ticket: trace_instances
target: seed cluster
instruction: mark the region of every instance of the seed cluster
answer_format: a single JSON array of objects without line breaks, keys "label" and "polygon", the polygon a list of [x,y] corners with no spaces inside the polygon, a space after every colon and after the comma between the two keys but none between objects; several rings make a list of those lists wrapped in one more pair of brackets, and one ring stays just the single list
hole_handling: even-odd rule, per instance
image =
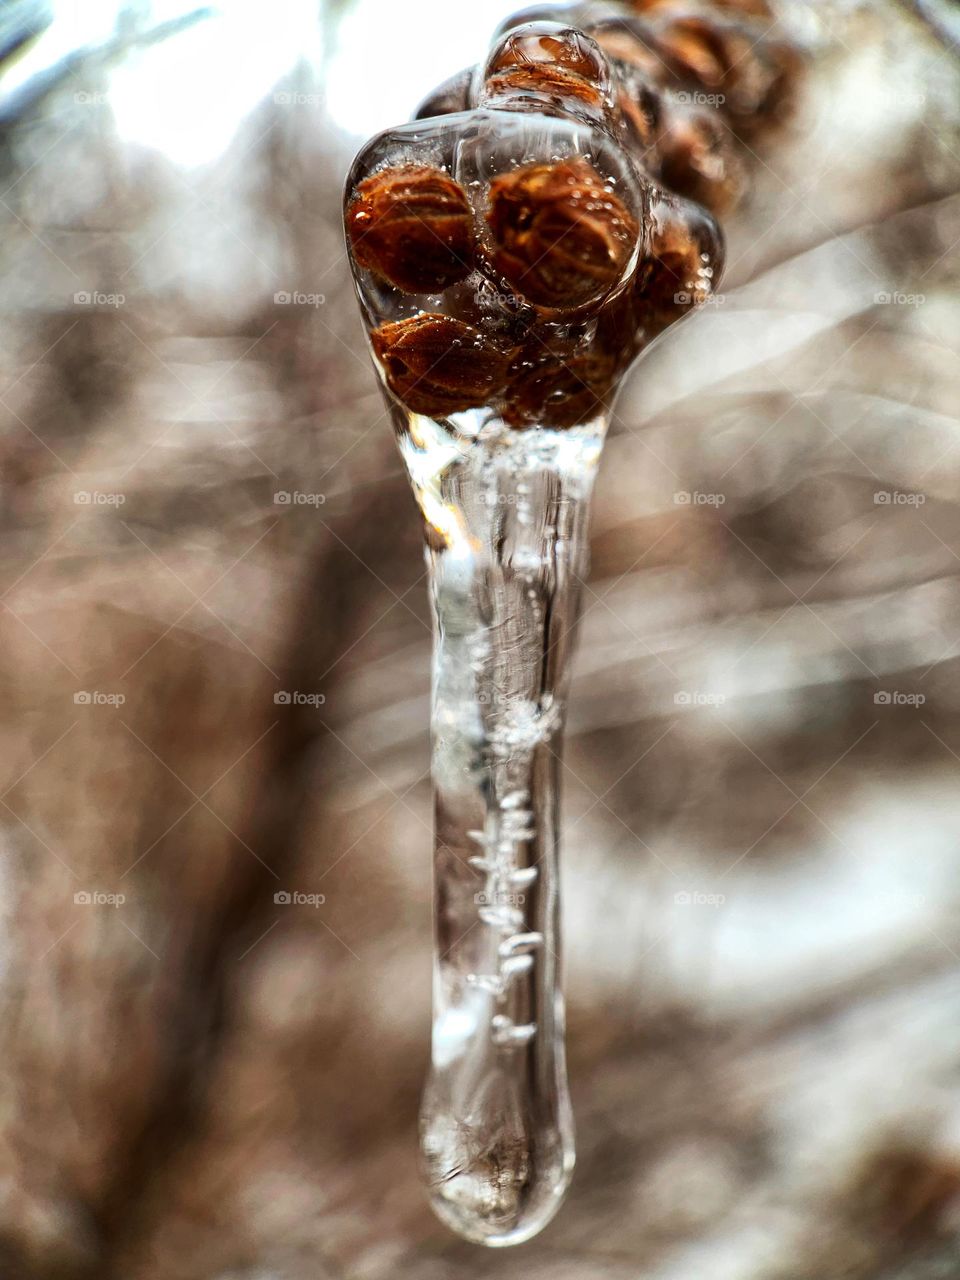
[{"label": "seed cluster", "polygon": [[[420,120],[449,115],[454,138],[497,119],[497,112],[527,113],[547,138],[552,120],[576,121],[597,146],[535,160],[520,154],[480,180],[457,182],[448,163],[410,163],[411,144],[394,156],[371,149],[374,160],[348,190],[344,223],[362,293],[365,272],[378,289],[370,340],[388,389],[409,411],[438,418],[485,406],[515,429],[573,427],[597,417],[637,352],[715,292],[723,267],[723,237],[714,215],[734,205],[744,185],[735,136],[752,137],[784,115],[801,65],[794,46],[774,34],[767,0],[633,0],[623,4],[584,4],[581,27],[570,26],[570,6],[528,22],[524,13],[509,21],[479,71],[461,73],[436,90],[416,113]],[[629,158],[640,185],[640,200],[596,159],[613,147]],[[411,316],[405,297],[422,308]]]}]

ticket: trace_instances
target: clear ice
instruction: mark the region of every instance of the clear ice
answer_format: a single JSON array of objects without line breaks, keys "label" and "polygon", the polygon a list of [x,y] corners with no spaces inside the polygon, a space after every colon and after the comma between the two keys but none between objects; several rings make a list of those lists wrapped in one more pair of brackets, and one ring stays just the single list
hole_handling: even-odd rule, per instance
[{"label": "clear ice", "polygon": [[556,1212],[573,1173],[574,1139],[565,1063],[558,856],[558,785],[566,683],[587,556],[586,527],[589,500],[605,428],[600,421],[563,431],[516,432],[479,412],[455,416],[460,427],[409,414],[399,442],[428,528],[427,551],[435,625],[432,728],[435,805],[435,931],[432,1060],[420,1113],[421,1149],[431,1199],[438,1216],[466,1238],[492,1246],[512,1245],[535,1235]]}]

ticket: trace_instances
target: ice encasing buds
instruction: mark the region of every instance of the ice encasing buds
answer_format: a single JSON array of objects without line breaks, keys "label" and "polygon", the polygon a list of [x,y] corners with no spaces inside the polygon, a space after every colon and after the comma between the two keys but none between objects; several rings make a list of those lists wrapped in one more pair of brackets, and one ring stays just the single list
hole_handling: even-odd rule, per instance
[{"label": "ice encasing buds", "polygon": [[401,126],[374,139],[359,155],[348,182],[345,217],[348,241],[373,351],[388,391],[408,412],[443,418],[483,408],[512,426],[569,428],[597,417],[609,402],[620,376],[643,345],[707,296],[718,280],[723,248],[720,232],[707,210],[667,197],[643,165],[618,102],[618,74],[593,37],[562,23],[534,22],[503,32],[465,92],[468,109]]}]

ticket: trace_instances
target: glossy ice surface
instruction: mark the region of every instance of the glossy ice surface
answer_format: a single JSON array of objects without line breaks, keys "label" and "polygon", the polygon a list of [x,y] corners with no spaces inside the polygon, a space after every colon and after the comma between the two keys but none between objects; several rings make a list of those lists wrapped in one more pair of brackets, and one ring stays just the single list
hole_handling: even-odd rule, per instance
[{"label": "glossy ice surface", "polygon": [[436,934],[432,1065],[421,1110],[421,1147],[432,1202],[439,1216],[466,1237],[492,1246],[518,1243],[539,1231],[557,1209],[574,1167],[573,1131],[565,1068],[558,873],[558,780],[567,674],[586,559],[585,529],[589,497],[602,443],[603,422],[564,431],[517,432],[489,423],[473,441],[424,419],[400,443],[423,509],[440,535],[428,548],[436,623],[433,717],[433,771],[436,811]]},{"label": "glossy ice surface", "polygon": [[468,1239],[492,1246],[516,1244],[537,1233],[558,1209],[574,1166],[573,1124],[566,1078],[559,914],[558,791],[567,678],[588,554],[589,501],[615,388],[640,349],[713,291],[723,261],[720,234],[708,211],[659,187],[642,160],[644,120],[621,111],[625,80],[590,35],[552,20],[511,27],[496,38],[484,63],[437,95],[437,116],[397,127],[373,139],[358,155],[346,185],[345,222],[360,302],[402,454],[424,521],[435,626],[432,729],[435,808],[435,934],[432,1062],[421,1109],[421,1155],[432,1204],[441,1219]]}]

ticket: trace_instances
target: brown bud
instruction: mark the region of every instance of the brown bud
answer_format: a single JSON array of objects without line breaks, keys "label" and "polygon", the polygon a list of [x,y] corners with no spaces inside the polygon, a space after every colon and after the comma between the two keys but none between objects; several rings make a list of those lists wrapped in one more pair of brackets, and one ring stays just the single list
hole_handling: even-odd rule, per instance
[{"label": "brown bud", "polygon": [[[752,91],[758,103],[753,116],[741,106],[741,114],[733,120],[738,135],[749,137],[766,128],[774,127],[789,116],[794,109],[797,93],[805,68],[804,57],[796,46],[785,40],[766,39],[752,50],[754,74]],[[734,99],[734,105],[740,107],[740,100]]]},{"label": "brown bud", "polygon": [[562,68],[538,65],[516,67],[489,77],[485,83],[482,95],[482,103],[487,104],[499,98],[532,93],[540,94],[565,103],[583,105],[599,111],[603,106],[603,93],[597,86]]},{"label": "brown bud", "polygon": [[450,77],[437,87],[421,102],[413,116],[414,121],[467,110],[470,103],[470,90],[473,78],[474,70],[471,66]]},{"label": "brown bud", "polygon": [[661,94],[642,71],[631,66],[623,65],[618,69],[617,84],[617,103],[625,141],[637,160],[644,166],[656,171],[659,166],[658,142],[662,126]]},{"label": "brown bud", "polygon": [[494,265],[511,287],[536,306],[547,308],[574,308],[598,301],[618,283],[639,236],[639,226],[620,198],[608,190],[596,169],[580,157],[550,165],[534,165],[502,175],[491,182],[488,221],[496,246]]},{"label": "brown bud", "polygon": [[658,142],[660,157],[660,176],[668,188],[707,207],[714,213],[721,214],[733,207],[741,196],[744,185],[743,165],[736,152],[730,131],[715,110],[705,106],[680,104],[668,95],[664,99],[663,125]]},{"label": "brown bud", "polygon": [[634,290],[635,312],[638,324],[647,338],[653,337],[675,321],[702,304],[717,289],[724,265],[724,242],[720,228],[708,211],[693,202],[664,193],[652,208],[650,257],[643,262],[637,273]]},{"label": "brown bud", "polygon": [[591,34],[607,57],[643,73],[654,83],[663,79],[664,71],[663,61],[656,52],[655,43],[646,25],[635,19],[619,18],[606,20],[591,29]]},{"label": "brown bud", "polygon": [[495,46],[485,66],[485,76],[522,65],[540,65],[558,68],[572,73],[591,83],[601,84],[608,74],[605,62],[594,40],[581,30],[549,22],[532,22],[509,32]]},{"label": "brown bud", "polygon": [[593,39],[581,31],[550,22],[534,22],[511,31],[496,44],[484,68],[483,101],[507,95],[533,92],[598,109],[602,108],[609,96],[609,70],[603,55]]},{"label": "brown bud", "polygon": [[401,321],[382,325],[370,334],[373,349],[384,371],[387,386],[410,411],[437,418],[487,404],[503,387],[511,354],[502,352],[481,332],[465,322],[438,313],[425,313]]},{"label": "brown bud", "polygon": [[[717,9],[736,11],[754,16],[772,18],[773,13],[767,0],[711,0],[711,6]],[[690,8],[689,0],[630,0],[634,9],[643,12],[654,10],[664,10],[672,8]]]},{"label": "brown bud", "polygon": [[693,17],[686,16],[672,17],[668,15],[667,20],[657,25],[656,44],[658,52],[681,80],[689,83],[691,78],[705,88],[715,91],[723,86],[726,69],[726,52],[722,35],[715,20],[697,16]]},{"label": "brown bud", "polygon": [[566,429],[589,421],[600,413],[612,390],[617,370],[615,358],[604,352],[589,350],[564,353],[552,352],[534,341],[511,364],[510,378],[502,412],[503,420],[515,428],[541,426]]},{"label": "brown bud", "polygon": [[467,276],[473,268],[475,234],[473,214],[464,190],[450,177],[438,169],[421,165],[405,165],[376,172],[358,185],[346,213],[346,229],[356,263],[407,293],[436,293]]},{"label": "brown bud", "polygon": [[801,68],[801,60],[793,46],[772,36],[756,22],[740,19],[732,15],[667,11],[654,27],[657,49],[680,83],[696,84],[717,97],[717,104],[739,133],[752,134],[783,113],[789,102]]}]

